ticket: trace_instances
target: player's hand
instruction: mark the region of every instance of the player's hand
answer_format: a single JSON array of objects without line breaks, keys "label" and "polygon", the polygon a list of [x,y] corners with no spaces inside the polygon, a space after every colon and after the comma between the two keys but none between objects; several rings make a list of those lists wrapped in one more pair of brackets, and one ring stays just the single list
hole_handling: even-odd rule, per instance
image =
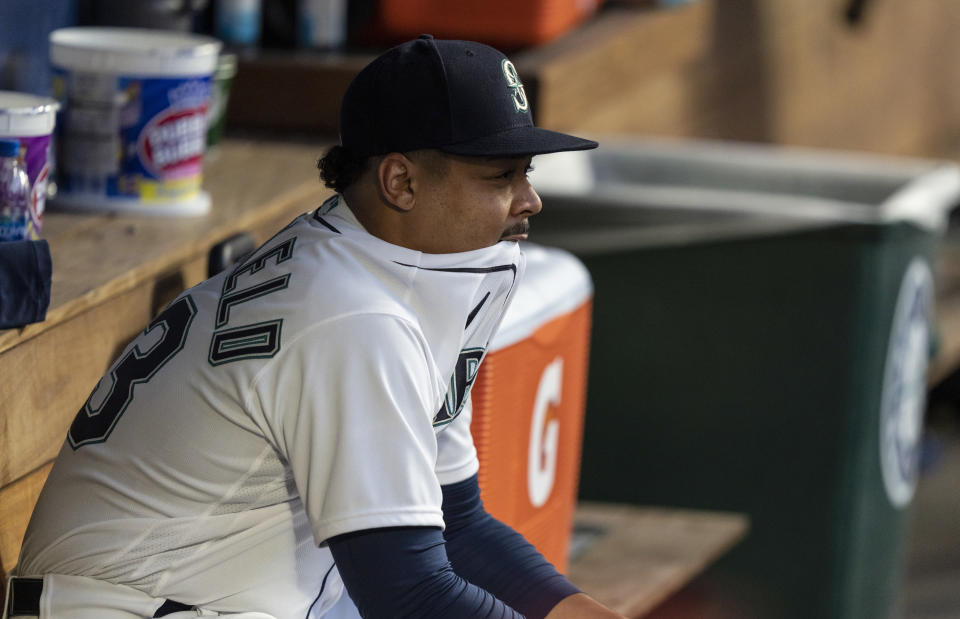
[{"label": "player's hand", "polygon": [[628,619],[623,616],[608,609],[585,594],[579,593],[565,598],[550,611],[545,619]]}]

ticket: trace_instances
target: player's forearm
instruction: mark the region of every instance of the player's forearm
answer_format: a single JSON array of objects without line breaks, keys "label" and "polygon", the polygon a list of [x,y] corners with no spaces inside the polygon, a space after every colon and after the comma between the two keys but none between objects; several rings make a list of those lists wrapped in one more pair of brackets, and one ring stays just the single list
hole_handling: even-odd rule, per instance
[{"label": "player's forearm", "polygon": [[332,538],[328,542],[340,574],[353,601],[364,617],[390,619],[407,617],[421,619],[468,617],[480,619],[524,619],[521,615],[486,591],[465,580],[453,572],[444,551],[444,541],[439,529],[432,527],[400,527],[360,531]]},{"label": "player's forearm", "polygon": [[447,536],[447,553],[454,570],[459,576],[491,593],[530,619],[543,619],[559,601],[579,591],[520,535],[505,525],[488,516],[486,522],[478,525],[477,530],[466,533],[469,537]]},{"label": "player's forearm", "polygon": [[459,576],[491,593],[530,619],[543,619],[562,599],[580,592],[516,531],[493,518],[483,509],[475,476],[463,482],[443,487],[446,551],[454,570]]},{"label": "player's forearm", "polygon": [[548,613],[545,619],[626,619],[623,615],[613,612],[583,593],[578,593],[565,598]]}]

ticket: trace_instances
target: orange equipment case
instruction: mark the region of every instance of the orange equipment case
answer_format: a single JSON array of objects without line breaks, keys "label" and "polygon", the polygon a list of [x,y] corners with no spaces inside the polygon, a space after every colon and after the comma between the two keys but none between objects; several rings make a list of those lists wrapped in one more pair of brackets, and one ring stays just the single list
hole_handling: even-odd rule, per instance
[{"label": "orange equipment case", "polygon": [[510,0],[380,0],[378,7],[378,27],[383,34],[400,39],[409,39],[428,32],[438,38],[474,40],[507,50],[546,43],[560,36],[595,13],[602,0],[526,0],[519,2]]},{"label": "orange equipment case", "polygon": [[488,511],[523,534],[561,571],[565,573],[577,494],[586,390],[592,291],[592,283],[584,266],[574,256],[562,250],[525,244],[526,272],[512,304],[486,356],[471,391],[473,414],[471,428],[480,463],[479,477],[483,501]]}]

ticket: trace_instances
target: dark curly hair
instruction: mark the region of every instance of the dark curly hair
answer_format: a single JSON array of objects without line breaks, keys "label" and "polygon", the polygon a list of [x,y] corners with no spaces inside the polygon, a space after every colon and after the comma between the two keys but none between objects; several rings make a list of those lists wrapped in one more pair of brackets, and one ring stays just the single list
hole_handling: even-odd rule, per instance
[{"label": "dark curly hair", "polygon": [[[372,166],[376,166],[383,157],[379,155],[369,156],[358,156],[342,146],[337,145],[330,148],[318,162],[317,166],[320,171],[320,176],[326,187],[333,189],[338,193],[342,193],[359,179],[362,174]],[[438,150],[430,149],[421,149],[402,153],[407,157],[421,163],[431,173],[442,176],[449,170],[449,162],[446,155]]]},{"label": "dark curly hair", "polygon": [[367,168],[370,158],[359,156],[339,145],[335,145],[328,150],[322,158],[318,160],[317,166],[320,172],[320,176],[326,187],[333,189],[338,193],[342,193],[351,185],[357,181]]}]

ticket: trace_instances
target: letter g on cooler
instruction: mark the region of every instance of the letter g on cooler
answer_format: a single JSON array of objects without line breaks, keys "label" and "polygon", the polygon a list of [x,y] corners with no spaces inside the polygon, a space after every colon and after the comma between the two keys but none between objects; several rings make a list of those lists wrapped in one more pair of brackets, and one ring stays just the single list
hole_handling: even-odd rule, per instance
[{"label": "letter g on cooler", "polygon": [[546,503],[553,489],[555,480],[559,445],[559,420],[555,417],[548,421],[548,414],[551,404],[555,407],[560,405],[561,401],[563,379],[563,360],[559,356],[545,368],[541,376],[535,398],[528,454],[528,494],[531,504],[535,507],[541,507]]}]

